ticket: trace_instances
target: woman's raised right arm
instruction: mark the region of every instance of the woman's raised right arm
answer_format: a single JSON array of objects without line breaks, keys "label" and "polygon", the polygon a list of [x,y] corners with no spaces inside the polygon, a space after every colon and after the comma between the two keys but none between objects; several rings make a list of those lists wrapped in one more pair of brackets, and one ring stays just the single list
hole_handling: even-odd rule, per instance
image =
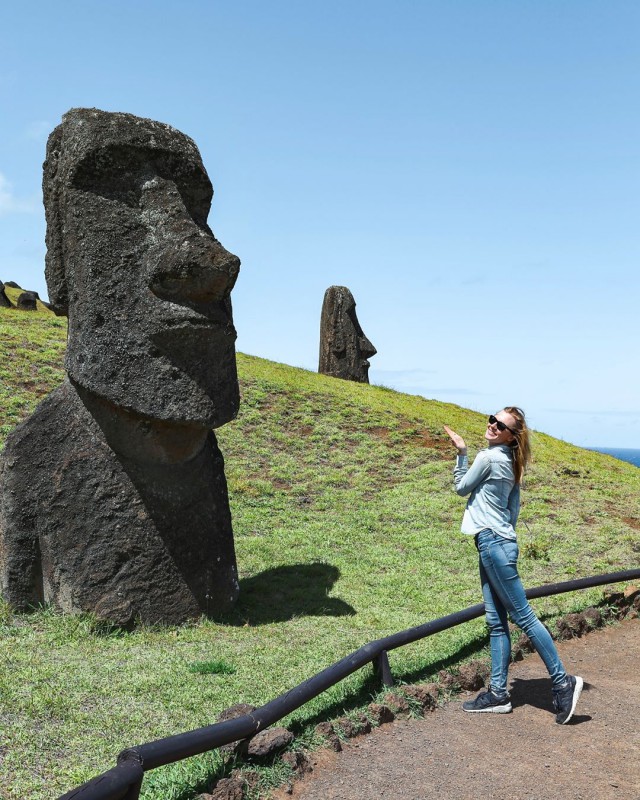
[{"label": "woman's raised right arm", "polygon": [[490,476],[491,470],[491,463],[485,451],[480,451],[469,468],[468,464],[468,458],[466,454],[458,454],[454,471],[454,477],[455,489],[458,495],[465,496],[469,494],[479,485]]},{"label": "woman's raised right arm", "polygon": [[470,493],[484,480],[490,475],[491,467],[489,460],[483,452],[480,452],[469,469],[468,463],[467,448],[463,438],[449,427],[445,424],[444,429],[451,439],[458,452],[456,463],[454,470],[454,480],[456,492],[461,496],[465,496]]}]

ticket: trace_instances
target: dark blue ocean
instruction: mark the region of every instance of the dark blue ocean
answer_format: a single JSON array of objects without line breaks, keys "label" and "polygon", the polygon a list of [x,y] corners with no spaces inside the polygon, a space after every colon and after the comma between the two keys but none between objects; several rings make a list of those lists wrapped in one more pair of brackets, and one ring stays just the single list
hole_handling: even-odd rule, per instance
[{"label": "dark blue ocean", "polygon": [[640,449],[622,448],[588,448],[592,450],[610,455],[620,460],[628,462],[640,468]]}]

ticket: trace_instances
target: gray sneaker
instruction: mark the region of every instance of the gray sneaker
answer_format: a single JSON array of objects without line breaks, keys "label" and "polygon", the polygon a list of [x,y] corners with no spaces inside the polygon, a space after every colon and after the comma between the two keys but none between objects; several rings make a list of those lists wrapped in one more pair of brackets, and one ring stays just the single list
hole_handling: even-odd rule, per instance
[{"label": "gray sneaker", "polygon": [[463,703],[463,711],[471,713],[487,712],[498,713],[508,713],[513,710],[508,693],[501,696],[495,694],[490,686],[489,689],[480,693],[473,701],[467,701]]},{"label": "gray sneaker", "polygon": [[556,713],[556,723],[561,724],[567,724],[573,715],[585,681],[580,676],[568,676],[568,680],[564,686],[552,690],[553,694],[553,706]]}]

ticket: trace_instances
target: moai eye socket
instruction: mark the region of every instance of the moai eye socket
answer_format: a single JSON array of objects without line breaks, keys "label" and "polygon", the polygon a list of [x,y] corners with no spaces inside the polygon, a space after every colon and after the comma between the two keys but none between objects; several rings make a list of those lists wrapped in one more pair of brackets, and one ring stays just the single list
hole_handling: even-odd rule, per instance
[{"label": "moai eye socket", "polygon": [[188,212],[199,226],[205,227],[213,194],[211,183],[206,173],[200,165],[171,152],[127,145],[111,145],[91,151],[76,168],[72,180],[73,187],[134,208],[139,208],[143,185],[157,176],[174,183]]}]

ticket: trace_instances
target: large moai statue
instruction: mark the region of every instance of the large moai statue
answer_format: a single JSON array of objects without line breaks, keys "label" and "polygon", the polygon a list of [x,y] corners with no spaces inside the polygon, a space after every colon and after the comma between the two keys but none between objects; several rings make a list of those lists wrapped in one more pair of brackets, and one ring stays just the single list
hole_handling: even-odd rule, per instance
[{"label": "large moai statue", "polygon": [[237,571],[223,460],[211,429],[230,421],[237,413],[239,400],[230,294],[241,263],[215,239],[207,223],[213,190],[196,145],[190,138],[165,124],[125,114],[73,108],[49,137],[43,183],[47,230],[46,276],[51,303],[56,313],[68,315],[67,377],[8,438],[0,460],[0,587],[5,598],[18,609],[48,601],[68,612],[89,611],[120,625],[136,621],[178,623],[203,613],[218,614],[233,605],[238,593]]},{"label": "large moai statue", "polygon": [[349,288],[340,286],[331,286],[325,292],[321,316],[320,339],[319,372],[331,376],[363,383],[368,383],[369,358],[376,354],[376,350],[363,332],[355,311],[356,304]]}]

